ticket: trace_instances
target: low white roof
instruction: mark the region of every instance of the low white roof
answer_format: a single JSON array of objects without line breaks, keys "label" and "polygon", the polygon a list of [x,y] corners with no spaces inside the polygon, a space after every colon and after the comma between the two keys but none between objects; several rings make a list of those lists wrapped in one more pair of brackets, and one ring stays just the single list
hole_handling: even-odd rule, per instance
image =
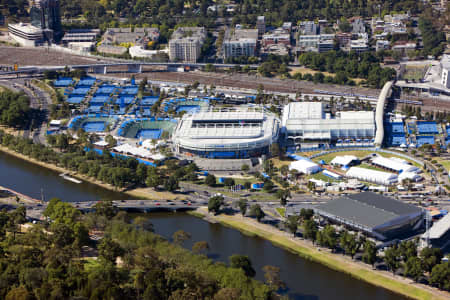
[{"label": "low white roof", "polygon": [[319,171],[320,169],[319,165],[309,160],[299,160],[291,163],[289,167],[290,170],[294,169],[298,171],[303,173],[308,174]]},{"label": "low white roof", "polygon": [[157,160],[161,160],[165,158],[165,156],[160,154],[154,154],[152,153],[148,150],[142,147],[137,147],[127,144],[123,144],[112,148],[116,151],[122,153],[129,154],[141,157],[146,158]]},{"label": "low white roof", "polygon": [[60,126],[61,124],[61,120],[51,120],[50,123],[51,126]]},{"label": "low white roof", "polygon": [[332,164],[341,165],[345,166],[349,164],[353,161],[359,159],[355,156],[351,155],[345,155],[343,156],[337,156],[329,163]]},{"label": "low white roof", "polygon": [[399,172],[418,172],[419,170],[420,169],[412,165],[388,158],[382,157],[383,156],[378,156],[372,159],[372,163]]},{"label": "low white roof", "polygon": [[421,176],[414,172],[401,172],[398,177],[400,181],[407,179],[414,180],[418,180],[422,178]]},{"label": "low white roof", "polygon": [[347,171],[346,176],[349,177],[356,178],[365,181],[380,183],[385,184],[390,184],[397,181],[398,177],[396,174],[385,172],[370,169],[357,167],[352,167]]},{"label": "low white roof", "polygon": [[432,239],[437,239],[439,238],[447,232],[450,228],[450,214],[447,214],[446,216],[434,223],[434,225],[428,230],[429,231],[424,233],[422,237],[426,238],[429,232],[429,238]]},{"label": "low white roof", "polygon": [[108,145],[108,142],[107,142],[103,140],[97,142],[95,142],[94,145],[103,147]]}]

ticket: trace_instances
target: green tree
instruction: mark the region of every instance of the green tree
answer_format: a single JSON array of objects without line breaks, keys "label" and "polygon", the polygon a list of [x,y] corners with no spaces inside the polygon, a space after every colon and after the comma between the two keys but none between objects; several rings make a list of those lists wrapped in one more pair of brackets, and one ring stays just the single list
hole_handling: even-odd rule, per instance
[{"label": "green tree", "polygon": [[198,254],[203,253],[209,251],[210,248],[208,243],[205,241],[198,241],[200,242],[196,242],[192,247],[192,250],[193,252]]},{"label": "green tree", "polygon": [[233,178],[225,178],[224,183],[224,185],[230,187],[235,185],[235,182]]},{"label": "green tree", "polygon": [[248,164],[244,164],[241,166],[241,170],[245,172],[249,171],[250,168]]},{"label": "green tree", "polygon": [[124,251],[122,247],[116,242],[109,237],[104,237],[101,241],[98,247],[98,249],[99,257],[105,260],[114,264],[115,264],[116,260],[117,257],[123,255]]},{"label": "green tree", "polygon": [[265,213],[264,212],[261,208],[259,204],[255,204],[250,207],[250,216],[255,217],[258,221],[259,222],[265,217]]},{"label": "green tree", "polygon": [[191,239],[191,234],[183,230],[177,230],[172,236],[173,242],[179,245],[181,245],[186,241],[190,239]]},{"label": "green tree", "polygon": [[412,278],[417,282],[423,274],[422,264],[421,260],[417,257],[409,257],[405,264],[405,275]]},{"label": "green tree", "polygon": [[245,199],[240,199],[238,203],[239,208],[242,215],[244,216],[247,210],[248,205],[248,201]]},{"label": "green tree", "polygon": [[435,265],[433,268],[430,275],[430,283],[435,286],[439,287],[441,289],[445,290],[450,291],[450,264],[449,262],[445,262]]},{"label": "green tree", "polygon": [[218,195],[210,198],[208,202],[208,210],[209,212],[213,212],[215,214],[219,213],[220,209],[224,202],[224,198],[222,196]]},{"label": "green tree", "polygon": [[164,181],[164,187],[167,191],[172,192],[173,192],[179,188],[178,184],[179,184],[177,179],[173,176],[170,176],[169,178]]},{"label": "green tree", "polygon": [[426,272],[431,272],[434,266],[440,263],[443,257],[443,254],[441,249],[437,248],[426,247],[425,249],[424,247],[420,253],[420,257],[422,258],[423,267]]},{"label": "green tree", "polygon": [[318,227],[315,221],[311,219],[309,219],[303,222],[304,236],[306,239],[310,239],[314,242],[313,243],[315,242],[318,230]]},{"label": "green tree", "polygon": [[309,220],[313,218],[314,214],[314,213],[313,209],[308,209],[302,208],[300,211],[300,216],[303,222],[304,221]]},{"label": "green tree", "polygon": [[279,198],[280,202],[280,203],[282,206],[286,206],[287,204],[287,200],[290,196],[291,198],[291,194],[289,189],[278,189],[276,193],[277,198]]},{"label": "green tree", "polygon": [[384,261],[389,270],[391,270],[394,275],[395,275],[396,270],[401,266],[399,255],[400,257],[399,251],[397,245],[390,247],[385,251],[384,256]]},{"label": "green tree", "polygon": [[263,267],[265,282],[275,291],[286,288],[286,284],[282,281],[280,274],[280,268],[278,267],[273,266],[269,265],[267,265]]},{"label": "green tree", "polygon": [[341,246],[344,250],[346,254],[351,256],[352,260],[360,247],[359,241],[356,238],[354,234],[351,234],[347,232],[349,231],[345,231],[341,234],[340,239],[340,244]]},{"label": "green tree", "polygon": [[301,217],[294,215],[290,215],[284,223],[285,227],[295,236],[295,235],[297,231],[300,218]]},{"label": "green tree", "polygon": [[364,244],[364,250],[362,258],[363,262],[364,262],[373,266],[377,260],[377,252],[375,244],[372,242],[367,240]]},{"label": "green tree", "polygon": [[238,268],[243,270],[246,276],[251,277],[255,277],[256,273],[248,256],[233,254],[235,255],[230,256],[229,258],[230,262],[230,266],[233,268]]},{"label": "green tree", "polygon": [[212,174],[208,174],[205,178],[205,184],[207,184],[207,185],[212,187],[215,186],[217,181],[215,176]]}]

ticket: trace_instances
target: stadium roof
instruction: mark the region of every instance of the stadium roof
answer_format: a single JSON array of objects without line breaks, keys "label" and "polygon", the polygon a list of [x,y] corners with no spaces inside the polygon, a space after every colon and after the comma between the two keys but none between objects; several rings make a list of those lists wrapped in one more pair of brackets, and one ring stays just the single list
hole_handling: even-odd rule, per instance
[{"label": "stadium roof", "polygon": [[329,215],[333,215],[337,217],[368,228],[374,228],[390,221],[404,215],[421,213],[421,209],[412,205],[408,204],[371,192],[363,192],[363,193],[348,195],[328,202],[317,207],[319,211]]},{"label": "stadium roof", "polygon": [[450,214],[448,214],[436,222],[428,231],[423,234],[423,237],[426,238],[429,232],[429,238],[432,239],[438,239],[442,237],[446,232],[450,230]]}]

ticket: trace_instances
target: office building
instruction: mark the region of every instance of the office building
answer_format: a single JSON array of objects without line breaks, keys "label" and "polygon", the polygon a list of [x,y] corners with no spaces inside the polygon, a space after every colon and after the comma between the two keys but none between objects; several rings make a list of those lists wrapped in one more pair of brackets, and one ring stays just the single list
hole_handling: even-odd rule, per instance
[{"label": "office building", "polygon": [[232,30],[228,29],[225,34],[225,35],[222,47],[222,55],[224,59],[235,57],[245,56],[248,57],[252,56],[256,56],[256,51],[258,36],[258,29],[236,29]]},{"label": "office building", "polygon": [[265,21],[265,17],[263,16],[259,16],[258,15],[256,24],[258,36],[262,36],[265,32],[266,30]]},{"label": "office building", "polygon": [[201,54],[201,49],[203,44],[206,37],[206,31],[204,27],[180,27],[173,33],[171,38],[169,42],[169,57],[171,61],[179,61],[192,63],[196,63]]}]

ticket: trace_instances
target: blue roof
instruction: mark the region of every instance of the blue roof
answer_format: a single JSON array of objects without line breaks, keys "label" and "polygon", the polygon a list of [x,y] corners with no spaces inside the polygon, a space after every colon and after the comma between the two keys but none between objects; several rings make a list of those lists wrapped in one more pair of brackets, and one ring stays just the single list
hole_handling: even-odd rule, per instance
[{"label": "blue roof", "polygon": [[90,103],[102,103],[102,104],[109,101],[109,96],[96,96],[91,99]]},{"label": "blue roof", "polygon": [[73,90],[71,94],[74,95],[85,95],[89,92],[90,88],[77,88]]},{"label": "blue roof", "polygon": [[84,97],[81,97],[76,96],[72,97],[69,97],[67,100],[67,102],[73,104],[77,104],[81,103],[84,99]]}]

